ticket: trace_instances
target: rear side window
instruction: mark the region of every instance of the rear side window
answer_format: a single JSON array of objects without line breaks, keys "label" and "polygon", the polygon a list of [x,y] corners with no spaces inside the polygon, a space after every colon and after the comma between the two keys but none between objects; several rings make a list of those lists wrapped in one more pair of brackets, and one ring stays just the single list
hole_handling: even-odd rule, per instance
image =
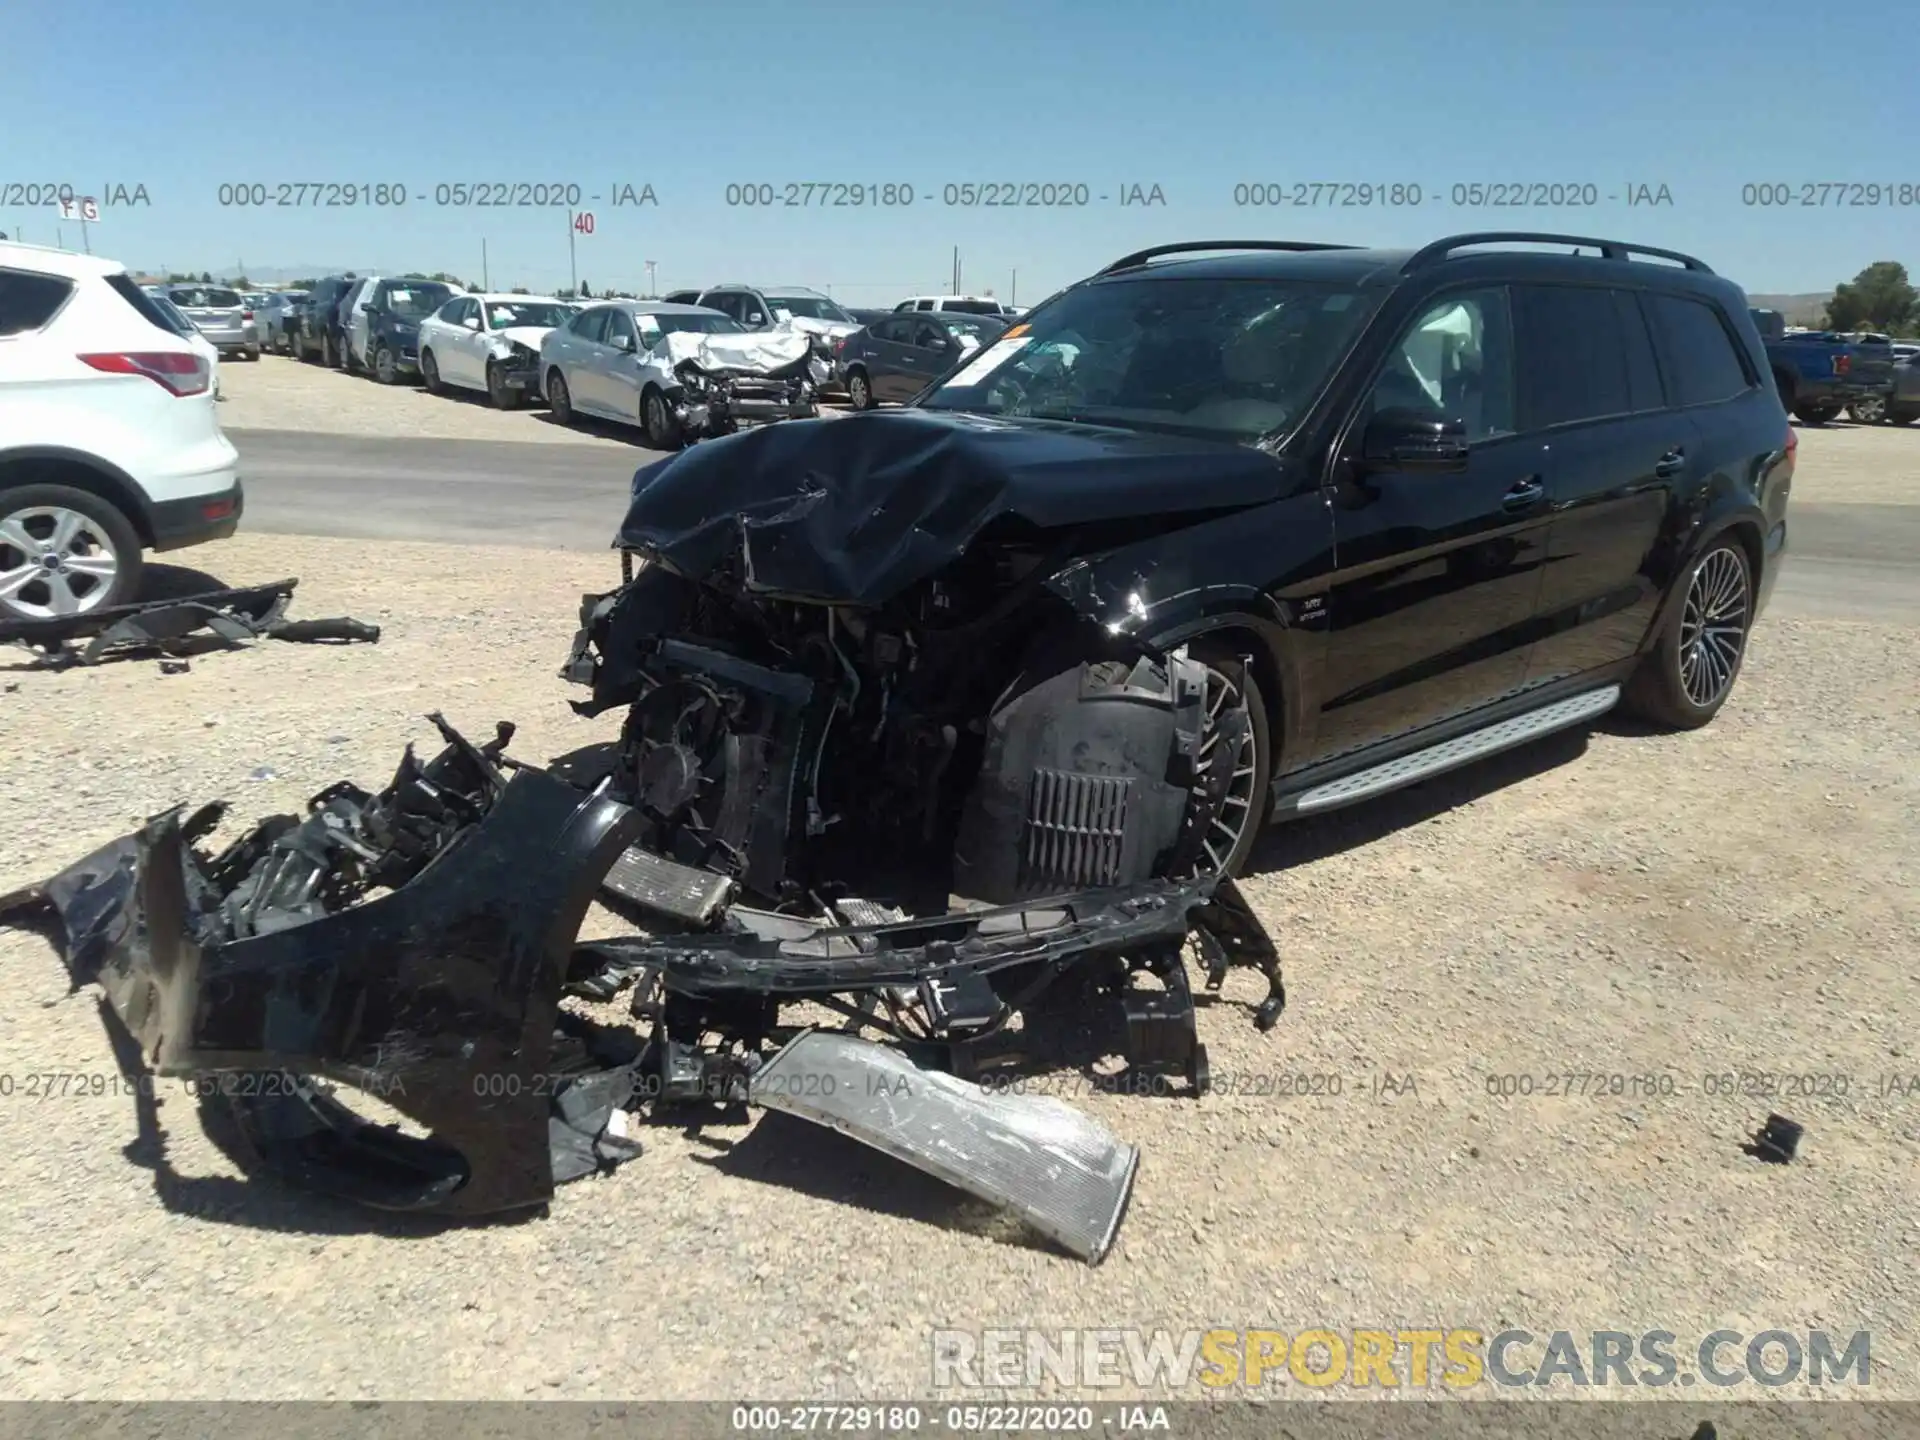
[{"label": "rear side window", "polygon": [[190,333],[181,328],[181,323],[135,283],[124,273],[106,276],[106,284],[153,325],[171,334],[182,335]]},{"label": "rear side window", "polygon": [[1612,290],[1570,286],[1522,285],[1514,287],[1517,367],[1521,382],[1521,429],[1529,431],[1632,412],[1633,406],[1624,324]]},{"label": "rear side window", "polygon": [[1753,386],[1732,335],[1716,309],[1707,303],[1682,297],[1661,295],[1648,297],[1675,372],[1673,378],[1677,403],[1684,406],[1709,404],[1739,396]]},{"label": "rear side window", "polygon": [[1620,315],[1631,406],[1636,413],[1666,408],[1655,349],[1639,296],[1632,292],[1616,291],[1615,296]]},{"label": "rear side window", "polygon": [[0,337],[14,336],[41,329],[52,319],[72,292],[72,282],[61,277],[26,271],[0,269]]}]

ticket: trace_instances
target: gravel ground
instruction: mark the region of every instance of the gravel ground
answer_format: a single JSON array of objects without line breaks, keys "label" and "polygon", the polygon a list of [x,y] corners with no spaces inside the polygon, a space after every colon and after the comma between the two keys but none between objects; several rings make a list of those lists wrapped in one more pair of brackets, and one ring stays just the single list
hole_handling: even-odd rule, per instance
[{"label": "gravel ground", "polygon": [[[1917,1099],[1888,1095],[1887,1077],[1912,1075],[1920,973],[1920,631],[1891,625],[1767,618],[1730,707],[1703,733],[1647,736],[1611,722],[1273,836],[1247,889],[1284,949],[1290,1004],[1277,1030],[1253,1031],[1244,982],[1200,1016],[1220,1092],[1208,1099],[1075,1098],[1145,1151],[1136,1196],[1114,1256],[1094,1270],[1022,1241],[972,1203],[864,1149],[775,1115],[746,1130],[648,1131],[648,1153],[612,1176],[565,1187],[545,1219],[465,1230],[394,1221],[242,1179],[204,1132],[195,1101],[161,1087],[161,1144],[142,1139],[129,1097],[28,1099],[29,1073],[99,1076],[113,1067],[92,994],[73,995],[46,940],[0,931],[0,1050],[11,1078],[0,1172],[0,1393],[17,1398],[882,1397],[929,1393],[931,1327],[1134,1327],[1671,1329],[1687,1343],[1714,1328],[1873,1331],[1876,1398],[1912,1397]],[[0,891],[41,877],[170,803],[230,796],[243,823],[345,777],[382,783],[406,740],[433,745],[427,709],[483,735],[496,717],[521,723],[513,752],[535,761],[613,734],[617,718],[577,719],[557,678],[580,594],[615,580],[608,556],[244,535],[191,557],[232,584],[300,574],[296,616],[351,614],[387,627],[378,647],[262,643],[165,677],[148,661],[57,674],[0,669],[0,750],[10,756]],[[1567,1072],[1669,1076],[1677,1094],[1546,1099],[1544,1076]],[[1702,1075],[1846,1076],[1846,1096],[1704,1095]],[[1761,1165],[1740,1144],[1772,1107],[1809,1127],[1795,1165]],[[1803,462],[1803,498],[1867,500],[1887,481]],[[1500,1076],[1542,1076],[1527,1097],[1493,1098]],[[1825,458],[1854,442],[1838,429],[1802,438]],[[1292,1075],[1321,1093],[1281,1099]]]}]

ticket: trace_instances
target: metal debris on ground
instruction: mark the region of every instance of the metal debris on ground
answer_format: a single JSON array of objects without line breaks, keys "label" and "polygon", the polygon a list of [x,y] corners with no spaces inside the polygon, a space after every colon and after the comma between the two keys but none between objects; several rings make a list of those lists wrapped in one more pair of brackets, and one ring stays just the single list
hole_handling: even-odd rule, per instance
[{"label": "metal debris on ground", "polygon": [[[996,1076],[1123,1057],[1133,1073],[1182,1074],[1196,1096],[1207,1086],[1181,947],[1194,938],[1211,988],[1232,964],[1261,970],[1277,1005],[1278,959],[1228,879],[1156,880],[918,917],[859,897],[761,910],[735,901],[733,884],[647,848],[660,832],[644,807],[615,799],[609,780],[579,781],[505,757],[512,725],[476,745],[433,714],[445,748],[424,764],[409,746],[389,784],[375,794],[343,780],[312,797],[304,815],[271,815],[221,851],[206,847],[226,804],[167,811],[39,885],[0,899],[0,924],[57,912],[73,985],[97,983],[157,1075],[272,1078],[272,1082],[201,1085],[206,1102],[230,1104],[253,1166],[311,1189],[386,1209],[468,1217],[545,1204],[560,1184],[638,1156],[636,1113],[738,1121],[746,1104],[803,1110],[781,1093],[784,1072],[830,1070],[849,1087],[841,1112],[812,1116],[1015,1211],[1075,1254],[1096,1262],[1110,1247],[1139,1159],[1134,1149],[1063,1105],[1007,1105]],[[577,933],[595,897],[652,904],[655,932],[582,943]],[[631,1024],[607,1025],[582,1012],[631,990]],[[375,1123],[351,1106],[356,1092],[400,1113],[415,1129]],[[835,1037],[818,1030],[821,1008],[847,1022]]]},{"label": "metal debris on ground", "polygon": [[[159,651],[170,654],[185,641],[210,637],[233,649],[262,637],[309,643],[379,642],[380,627],[344,617],[314,620],[290,620],[285,615],[298,581],[291,578],[269,584],[99,609],[75,616],[0,622],[0,643],[18,643],[40,652],[37,664],[42,669],[94,664],[114,653]],[[177,670],[162,664],[163,673],[181,673],[187,665],[176,660]]]},{"label": "metal debris on ground", "polygon": [[1764,1123],[1746,1147],[1747,1153],[1769,1163],[1784,1164],[1791,1162],[1796,1157],[1798,1145],[1804,1134],[1804,1126],[1778,1114],[1769,1114]]}]

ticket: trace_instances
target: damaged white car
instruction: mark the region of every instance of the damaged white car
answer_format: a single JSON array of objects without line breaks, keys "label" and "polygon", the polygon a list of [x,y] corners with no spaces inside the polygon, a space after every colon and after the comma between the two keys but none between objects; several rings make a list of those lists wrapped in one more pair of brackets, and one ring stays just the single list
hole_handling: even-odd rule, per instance
[{"label": "damaged white car", "polygon": [[750,333],[724,313],[699,307],[646,301],[613,301],[588,308],[548,334],[540,350],[540,384],[556,419],[568,424],[579,414],[642,427],[650,446],[671,451],[689,441],[735,433],[741,424],[817,416],[819,390],[830,378],[830,365],[806,333],[790,330]]},{"label": "damaged white car", "polygon": [[485,293],[456,296],[420,324],[418,341],[420,374],[426,389],[437,394],[450,387],[485,391],[496,408],[516,409],[529,394],[540,394],[540,349],[550,330],[572,318],[573,310],[552,297]]}]

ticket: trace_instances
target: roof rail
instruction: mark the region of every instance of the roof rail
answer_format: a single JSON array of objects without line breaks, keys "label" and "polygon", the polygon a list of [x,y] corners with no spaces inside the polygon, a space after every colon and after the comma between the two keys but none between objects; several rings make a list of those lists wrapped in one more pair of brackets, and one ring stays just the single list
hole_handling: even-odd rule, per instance
[{"label": "roof rail", "polygon": [[1568,245],[1600,250],[1602,259],[1627,260],[1636,255],[1653,256],[1679,262],[1688,270],[1706,274],[1714,273],[1706,264],[1695,257],[1676,251],[1612,240],[1545,232],[1497,231],[1458,234],[1434,242],[1416,251],[1403,265],[1402,274],[1425,268],[1451,257],[1454,251],[1475,245],[1518,242]]},{"label": "roof rail", "polygon": [[1218,241],[1184,242],[1152,247],[1131,253],[1103,268],[1098,274],[1104,275],[1139,266],[1158,256],[1199,251],[1251,250],[1306,252],[1358,249],[1362,247],[1334,243],[1270,240],[1246,240],[1242,241]]}]

